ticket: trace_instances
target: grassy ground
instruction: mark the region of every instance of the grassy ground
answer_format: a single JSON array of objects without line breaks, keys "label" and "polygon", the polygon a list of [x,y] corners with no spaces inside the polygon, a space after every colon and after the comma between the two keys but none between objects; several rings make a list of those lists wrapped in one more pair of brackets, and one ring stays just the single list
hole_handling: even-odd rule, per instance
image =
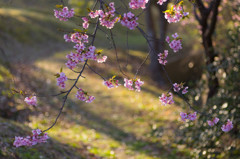
[{"label": "grassy ground", "polygon": [[[12,105],[16,106],[16,110],[28,110],[27,113],[19,113],[16,121],[0,118],[0,158],[42,159],[69,158],[108,158],[131,159],[177,158],[190,158],[190,150],[186,149],[184,145],[176,145],[174,142],[178,135],[177,131],[180,127],[181,123],[179,119],[181,100],[176,98],[176,105],[168,106],[162,106],[157,98],[162,92],[149,77],[146,64],[140,73],[145,82],[142,93],[131,92],[122,87],[115,89],[108,90],[102,83],[102,79],[88,69],[82,74],[87,78],[81,78],[78,85],[97,98],[93,103],[89,104],[84,103],[77,100],[74,95],[75,90],[70,96],[64,109],[63,113],[55,127],[48,132],[51,138],[49,142],[45,144],[41,144],[32,148],[21,148],[17,149],[12,146],[14,136],[23,136],[30,133],[30,130],[38,128],[45,129],[53,123],[56,116],[61,105],[62,97],[51,97],[47,94],[54,94],[60,91],[56,86],[56,81],[53,75],[62,67],[68,76],[73,78],[78,75],[69,71],[64,65],[66,60],[65,55],[71,51],[70,46],[62,42],[62,33],[57,32],[56,28],[64,28],[69,29],[74,28],[74,24],[60,23],[51,16],[48,9],[54,4],[40,6],[43,4],[34,2],[36,7],[28,8],[29,3],[24,4],[20,3],[8,4],[7,7],[0,8],[0,13],[2,20],[0,27],[1,40],[7,57],[11,64],[11,71],[1,63],[1,71],[0,81],[2,85],[8,83],[10,87],[36,93],[47,97],[39,98],[39,103],[37,108],[29,107],[23,102],[23,97],[17,95],[13,97],[14,101]],[[91,66],[99,72],[105,77],[110,77],[115,74],[121,76],[116,65],[115,53],[106,47],[104,36],[100,33],[97,45],[104,49],[104,54],[109,56],[108,63],[95,65],[92,61]],[[139,47],[135,50],[130,50],[129,58],[133,64],[127,64],[126,50],[119,50],[121,65],[131,78],[135,71],[146,55],[143,51],[145,47]],[[144,40],[135,35],[131,40],[133,48],[140,44],[145,44]],[[118,36],[120,47],[125,44],[125,37]],[[72,82],[68,81],[67,88],[71,86]],[[10,106],[9,101],[5,106]],[[3,76],[2,72],[6,72]],[[8,76],[5,75],[8,71]]]}]

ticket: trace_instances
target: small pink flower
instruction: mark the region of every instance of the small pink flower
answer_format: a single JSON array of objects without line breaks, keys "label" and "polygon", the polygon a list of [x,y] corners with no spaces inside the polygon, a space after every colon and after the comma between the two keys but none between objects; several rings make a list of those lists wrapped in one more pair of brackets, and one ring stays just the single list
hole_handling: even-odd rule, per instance
[{"label": "small pink flower", "polygon": [[89,26],[89,19],[88,21],[87,17],[83,17],[82,20],[84,21],[82,25],[84,29],[87,29]]},{"label": "small pink flower", "polygon": [[208,125],[212,127],[213,126],[217,124],[219,120],[220,119],[216,117],[211,120],[207,120]]},{"label": "small pink flower", "polygon": [[28,105],[37,106],[37,100],[36,96],[31,96],[33,97],[26,97],[24,100]]},{"label": "small pink flower", "polygon": [[35,129],[37,130],[32,130],[32,136],[28,136],[24,138],[25,137],[19,137],[15,136],[15,140],[13,144],[16,147],[25,146],[30,147],[39,143],[44,143],[48,141],[46,140],[50,138],[48,137],[47,133],[43,133],[40,129]]},{"label": "small pink flower", "polygon": [[74,9],[69,10],[68,7],[64,7],[61,11],[55,10],[54,9],[54,14],[56,18],[57,18],[61,21],[68,21],[68,19],[74,16]]},{"label": "small pink flower", "polygon": [[182,94],[186,94],[188,91],[188,89],[187,91],[188,87],[186,87],[182,90]]},{"label": "small pink flower", "polygon": [[137,92],[140,92],[141,90],[141,86],[145,83],[139,79],[138,79],[133,83],[135,83],[135,87]]},{"label": "small pink flower", "polygon": [[183,85],[183,83],[177,84],[178,83],[174,83],[173,86],[174,93],[175,92],[180,92],[178,91],[182,90],[182,94],[186,94],[188,92],[187,88],[188,89],[187,85],[185,88]]},{"label": "small pink flower", "polygon": [[172,93],[169,93],[166,95],[163,93],[161,97],[159,97],[159,98],[161,102],[164,106],[168,104],[169,104],[169,105],[174,103],[173,97]]},{"label": "small pink flower", "polygon": [[124,86],[124,87],[128,88],[130,90],[134,90],[133,86],[135,86],[137,92],[140,92],[141,90],[141,86],[145,83],[139,79],[130,80],[132,79],[129,80],[125,78],[124,79],[124,83],[125,81]]},{"label": "small pink flower", "polygon": [[196,120],[197,114],[197,112],[195,112],[191,114],[189,114],[181,112],[180,115],[183,122],[184,120],[184,123],[187,119],[191,121],[192,121]]},{"label": "small pink flower", "polygon": [[85,101],[86,103],[90,103],[96,98],[94,96],[90,96],[86,93],[88,92],[84,92],[83,89],[79,88],[77,92],[76,97],[77,98],[82,101]]},{"label": "small pink flower", "polygon": [[103,82],[105,86],[106,85],[110,90],[110,88],[114,88],[114,84],[113,86],[112,82],[108,81],[105,81]]},{"label": "small pink flower", "polygon": [[168,0],[158,0],[157,4],[161,5]]},{"label": "small pink flower", "polygon": [[170,41],[170,39],[168,35],[165,40],[168,44]]},{"label": "small pink flower", "polygon": [[175,6],[172,6],[172,11],[170,12],[165,12],[165,19],[170,23],[174,23],[178,22],[183,18],[187,16],[188,16],[189,13],[188,12],[184,12],[182,6],[178,5],[180,6],[173,5]]},{"label": "small pink flower", "polygon": [[192,113],[194,114],[189,114],[188,117],[188,119],[192,121],[196,120],[197,115],[196,117],[197,113],[197,112]]},{"label": "small pink flower", "polygon": [[126,27],[130,29],[130,30],[134,30],[138,25],[140,23],[135,22],[138,20],[138,16],[137,18],[133,13],[129,12],[128,13],[124,13],[123,17],[121,21],[121,24]]},{"label": "small pink flower", "polygon": [[145,9],[146,8],[146,4],[147,4],[149,0],[131,0],[129,4],[129,7],[132,9],[139,9],[140,8]]},{"label": "small pink flower", "polygon": [[87,100],[86,99],[86,103],[90,103],[94,101],[93,100],[96,98],[93,96],[89,96]]},{"label": "small pink flower", "polygon": [[66,77],[65,73],[61,72],[59,75],[59,77],[57,79],[57,84],[60,88],[64,89],[65,87],[65,81],[67,81],[67,77]]},{"label": "small pink flower", "polygon": [[99,63],[103,63],[106,62],[107,58],[107,56],[103,56],[102,58],[97,59],[98,64]]},{"label": "small pink flower", "polygon": [[185,113],[181,112],[180,114],[182,121],[186,121],[184,120],[188,119],[188,117],[187,113]]},{"label": "small pink flower", "polygon": [[231,122],[229,118],[227,122],[224,126],[223,124],[221,128],[223,130],[221,131],[228,132],[232,129],[233,129],[233,127],[232,120]]},{"label": "small pink flower", "polygon": [[164,50],[164,53],[160,53],[158,54],[159,58],[158,60],[160,64],[165,65],[166,65],[167,61],[166,59],[168,55],[168,50]]},{"label": "small pink flower", "polygon": [[124,78],[124,83],[125,81],[124,86],[124,87],[128,88],[130,90],[134,90],[132,86],[133,86],[133,81],[131,80],[126,79],[128,78]]}]

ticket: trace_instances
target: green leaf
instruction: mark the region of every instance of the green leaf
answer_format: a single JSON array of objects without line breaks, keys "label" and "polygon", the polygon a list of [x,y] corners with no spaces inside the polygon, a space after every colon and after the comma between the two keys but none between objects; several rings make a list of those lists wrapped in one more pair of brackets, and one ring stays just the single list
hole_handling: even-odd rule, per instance
[{"label": "green leaf", "polygon": [[55,77],[58,78],[60,77],[60,74],[58,73],[53,76],[57,76]]},{"label": "green leaf", "polygon": [[87,8],[88,12],[91,12],[91,9],[89,8]]},{"label": "green leaf", "polygon": [[56,8],[60,8],[63,9],[63,5],[56,5]]},{"label": "green leaf", "polygon": [[74,31],[79,32],[84,32],[80,29],[73,29]]}]

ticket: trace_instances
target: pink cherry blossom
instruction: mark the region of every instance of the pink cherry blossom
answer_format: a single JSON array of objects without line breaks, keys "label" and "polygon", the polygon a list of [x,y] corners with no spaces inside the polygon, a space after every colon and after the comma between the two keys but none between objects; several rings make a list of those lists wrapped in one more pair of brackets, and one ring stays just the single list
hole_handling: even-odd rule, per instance
[{"label": "pink cherry blossom", "polygon": [[32,130],[32,136],[22,137],[17,137],[16,135],[14,143],[12,144],[16,147],[25,146],[30,147],[39,143],[44,143],[48,141],[46,140],[50,138],[48,137],[47,133],[43,133],[40,129],[35,129],[37,130]]},{"label": "pink cherry blossom", "polygon": [[188,87],[186,87],[182,90],[182,94],[186,94],[188,91]]},{"label": "pink cherry blossom", "polygon": [[121,21],[121,24],[124,26],[129,28],[130,30],[134,30],[138,24],[136,21],[138,20],[138,16],[137,18],[133,13],[129,12],[128,13],[124,13],[123,17]]},{"label": "pink cherry blossom", "polygon": [[88,93],[82,90],[84,89],[79,88],[76,95],[76,98],[82,101],[85,101],[86,103],[90,103],[96,98],[93,96],[91,96],[87,94]]},{"label": "pink cherry blossom", "polygon": [[84,33],[76,32],[72,34],[71,33],[70,40],[71,38],[71,42],[76,43],[80,43],[78,44],[84,43],[88,43],[88,35]]},{"label": "pink cherry blossom", "polygon": [[60,11],[56,10],[54,10],[54,14],[56,18],[57,18],[61,21],[68,21],[68,19],[74,16],[74,9],[69,10],[68,7],[62,7],[64,8]]},{"label": "pink cherry blossom", "polygon": [[168,55],[168,50],[164,50],[164,51],[165,52],[161,53],[158,54],[159,58],[158,60],[160,64],[165,65],[166,65],[167,61],[166,59]]},{"label": "pink cherry blossom", "polygon": [[71,38],[67,35],[69,34],[64,34],[65,43],[66,42],[71,42]]},{"label": "pink cherry blossom", "polygon": [[133,86],[135,86],[136,91],[139,92],[141,91],[141,86],[145,83],[139,79],[135,79],[131,80],[133,79],[128,80],[127,78],[124,78],[124,83],[125,81],[124,86],[124,87],[128,88],[130,90],[134,90]]},{"label": "pink cherry blossom", "polygon": [[180,115],[181,116],[181,120],[185,122],[187,119],[191,121],[192,121],[196,120],[197,114],[197,112],[195,112],[191,114],[192,113],[189,114],[181,112]]},{"label": "pink cherry blossom", "polygon": [[184,12],[183,9],[182,5],[174,5],[173,7],[172,5],[172,10],[170,11],[165,12],[165,20],[166,18],[169,23],[174,23],[178,22],[183,18],[187,16],[188,16],[189,13],[188,12]]},{"label": "pink cherry blossom", "polygon": [[84,29],[87,29],[89,26],[89,19],[88,21],[87,17],[83,17],[82,20],[84,21],[82,25]]},{"label": "pink cherry blossom", "polygon": [[158,0],[157,4],[161,5],[165,2],[167,2],[167,0]]},{"label": "pink cherry blossom", "polygon": [[180,114],[182,121],[184,121],[185,123],[186,119],[188,119],[188,117],[187,113],[185,113],[181,112]]},{"label": "pink cherry blossom", "polygon": [[131,80],[126,79],[128,78],[124,78],[124,87],[128,88],[130,90],[134,90],[133,87],[133,81]]},{"label": "pink cherry blossom", "polygon": [[232,129],[233,129],[233,127],[232,120],[231,122],[229,118],[227,122],[224,126],[223,124],[221,128],[223,130],[221,131],[228,132]]},{"label": "pink cherry blossom", "polygon": [[147,4],[149,0],[131,0],[129,4],[129,7],[132,9],[139,9],[140,8],[145,9],[146,8],[146,4]]},{"label": "pink cherry blossom", "polygon": [[141,90],[141,86],[145,83],[139,79],[138,79],[134,82],[137,93],[138,92],[142,91]]},{"label": "pink cherry blossom", "polygon": [[104,26],[109,29],[112,29],[114,27],[115,23],[120,21],[120,18],[119,17],[115,17],[115,11],[114,2],[111,2],[105,10],[101,10],[91,11],[89,14],[90,17],[93,18],[99,17],[100,25]]},{"label": "pink cherry blossom", "polygon": [[37,100],[36,96],[32,96],[30,97],[26,97],[24,100],[28,105],[37,106]]},{"label": "pink cherry blossom", "polygon": [[174,33],[173,35],[172,33],[172,37],[175,39],[179,37],[180,36],[176,33]]},{"label": "pink cherry blossom", "polygon": [[102,58],[97,59],[98,64],[99,63],[103,63],[106,62],[107,58],[107,56],[102,56]]},{"label": "pink cherry blossom", "polygon": [[161,95],[159,98],[161,102],[164,106],[168,104],[169,104],[169,105],[174,103],[173,97],[172,93],[170,93],[166,94],[162,93],[162,97]]},{"label": "pink cherry blossom", "polygon": [[182,87],[182,85],[180,84],[174,83],[173,85],[173,89],[175,92],[179,92]]},{"label": "pink cherry blossom", "polygon": [[104,81],[103,84],[106,85],[110,90],[110,88],[114,88],[114,84],[113,86],[112,82],[108,81]]},{"label": "pink cherry blossom", "polygon": [[88,96],[88,100],[87,98],[86,103],[90,103],[94,101],[93,100],[96,98],[93,96]]},{"label": "pink cherry blossom", "polygon": [[171,41],[170,42],[170,38],[168,35],[166,38],[166,42],[169,43],[169,47],[172,49],[173,49],[174,52],[178,52],[181,48],[182,50],[182,46],[181,39],[177,33],[171,35],[173,36],[171,37],[175,38]]},{"label": "pink cherry blossom", "polygon": [[168,35],[165,40],[168,44],[170,41],[170,39]]},{"label": "pink cherry blossom", "polygon": [[61,87],[60,88],[64,89],[65,87],[65,81],[67,81],[67,77],[66,77],[65,73],[62,72],[57,74],[60,76],[57,78],[57,85]]},{"label": "pink cherry blossom", "polygon": [[175,39],[171,41],[169,45],[171,49],[173,49],[174,52],[178,52],[181,48],[182,49],[181,39],[175,40]]},{"label": "pink cherry blossom", "polygon": [[212,127],[213,126],[217,124],[219,120],[220,119],[216,117],[211,120],[207,120],[208,125]]},{"label": "pink cherry blossom", "polygon": [[187,85],[185,88],[183,85],[183,83],[177,84],[178,83],[174,83],[173,86],[174,93],[175,92],[180,92],[178,91],[182,90],[182,94],[186,94],[188,92],[187,88],[188,89]]},{"label": "pink cherry blossom", "polygon": [[112,77],[112,78],[107,81],[105,81],[102,83],[110,89],[111,88],[112,88],[120,86],[119,81],[115,79],[115,76]]},{"label": "pink cherry blossom", "polygon": [[197,112],[195,112],[193,113],[188,115],[188,119],[192,121],[196,120],[197,114]]}]

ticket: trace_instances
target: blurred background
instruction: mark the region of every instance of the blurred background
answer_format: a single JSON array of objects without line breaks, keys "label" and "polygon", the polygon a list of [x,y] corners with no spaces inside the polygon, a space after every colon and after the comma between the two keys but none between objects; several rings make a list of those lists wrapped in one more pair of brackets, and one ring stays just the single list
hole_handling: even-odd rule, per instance
[{"label": "blurred background", "polygon": [[[139,72],[138,77],[145,82],[143,89],[140,93],[133,92],[121,87],[109,90],[102,84],[102,79],[87,68],[84,73],[85,78],[81,78],[78,85],[96,97],[93,103],[87,104],[76,100],[73,91],[56,126],[47,132],[51,138],[48,143],[37,145],[31,148],[13,148],[14,136],[25,136],[31,133],[31,129],[45,129],[53,123],[58,113],[62,100],[61,96],[55,97],[50,96],[61,91],[56,85],[55,73],[59,72],[61,66],[68,77],[75,78],[76,74],[65,67],[66,55],[71,52],[73,45],[64,42],[63,36],[64,32],[79,28],[82,22],[78,16],[66,22],[61,22],[53,16],[53,11],[57,4],[61,4],[61,0],[0,0],[0,159],[51,159],[108,158],[131,159],[198,158],[240,158],[240,72],[240,13],[240,4],[238,0],[229,1],[225,0],[196,0],[196,4],[202,2],[205,7],[210,9],[208,15],[204,18],[200,15],[202,11],[195,7],[188,1],[184,2],[185,10],[190,12],[189,19],[185,19],[178,23],[169,25],[165,20],[162,12],[172,5],[174,1],[168,1],[162,6],[156,5],[154,0],[144,12],[134,10],[135,15],[142,14],[139,18],[140,28],[150,35],[152,44],[157,52],[161,52],[165,49],[171,49],[164,42],[166,36],[172,36],[176,31],[183,40],[183,49],[176,53],[170,53],[166,67],[170,77],[175,82],[186,82],[190,89],[186,97],[189,102],[197,109],[218,117],[224,122],[228,119],[233,120],[234,128],[228,133],[224,133],[220,130],[221,125],[211,128],[205,123],[209,119],[204,116],[198,115],[198,121],[182,123],[179,115],[181,111],[192,112],[182,99],[174,95],[175,104],[170,106],[162,106],[158,98],[162,93],[166,93],[170,86],[158,63],[156,56],[150,56]],[[149,51],[146,41],[137,29],[132,31],[116,23],[116,27],[112,30],[116,44],[121,67],[127,75],[133,78],[138,68],[146,57]],[[107,79],[116,74],[122,83],[123,76],[119,70],[114,49],[109,39],[110,33],[106,31],[98,31],[95,45],[99,49],[103,49],[103,54],[108,56],[107,62],[103,64],[89,63],[93,68]],[[93,4],[94,0],[64,0],[64,4],[75,9],[76,15],[86,15]],[[38,98],[38,107],[27,106],[22,95],[12,93],[12,88],[30,93],[34,93],[44,97]],[[128,0],[114,1],[118,12],[127,12],[124,4],[128,5]],[[68,80],[67,88],[71,86],[72,82]]]}]

